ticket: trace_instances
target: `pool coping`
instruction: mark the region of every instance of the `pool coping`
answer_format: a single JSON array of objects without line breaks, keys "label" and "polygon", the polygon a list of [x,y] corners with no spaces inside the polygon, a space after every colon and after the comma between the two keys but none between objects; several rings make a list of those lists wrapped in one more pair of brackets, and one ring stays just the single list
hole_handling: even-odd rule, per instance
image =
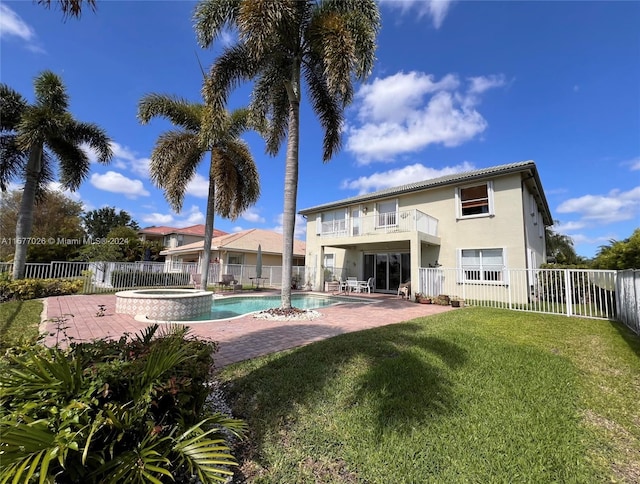
[{"label": "pool coping", "polygon": [[[213,324],[221,322],[231,321],[261,313],[267,309],[260,309],[260,310],[244,313],[237,316],[206,320],[160,320],[153,318],[149,318],[145,315],[134,315],[135,321],[151,324],[155,323],[160,324],[167,324],[190,325],[206,323]],[[364,303],[369,304],[373,304],[380,303],[380,300],[372,300],[366,297],[361,297],[349,295],[339,295],[314,291],[294,294],[299,295],[341,299],[342,301],[319,308],[308,308],[314,310],[338,306],[342,304]],[[222,300],[226,300],[244,298],[266,298],[264,297],[280,298],[275,294],[266,294],[236,294],[220,297],[215,297],[212,299]],[[283,318],[283,321],[294,321],[297,319]],[[305,321],[304,317],[298,320]]]}]

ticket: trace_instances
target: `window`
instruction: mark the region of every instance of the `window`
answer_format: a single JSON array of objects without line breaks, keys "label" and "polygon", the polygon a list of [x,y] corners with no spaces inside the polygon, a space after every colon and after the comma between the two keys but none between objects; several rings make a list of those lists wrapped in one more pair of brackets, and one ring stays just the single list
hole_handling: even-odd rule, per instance
[{"label": "window", "polygon": [[478,281],[479,282],[505,282],[505,271],[506,267],[505,260],[505,249],[462,249],[460,252],[460,265],[461,277],[464,282]]},{"label": "window", "polygon": [[321,215],[321,235],[346,235],[346,222],[347,214],[346,209],[341,209],[336,211],[324,212]]},{"label": "window", "polygon": [[334,274],[335,276],[335,258],[334,254],[324,254],[324,259],[323,263],[324,267],[324,281],[330,281],[335,279]]},{"label": "window", "polygon": [[230,253],[228,256],[227,264],[232,265],[242,265],[243,263],[243,258],[244,260],[243,254],[234,253]]},{"label": "window", "polygon": [[493,195],[492,182],[473,186],[461,187],[457,189],[456,196],[459,213],[459,217],[463,217],[484,216],[493,214]]},{"label": "window", "polygon": [[393,226],[397,225],[397,200],[389,200],[376,203],[377,215],[377,227],[384,227]]},{"label": "window", "polygon": [[182,234],[178,234],[177,237],[177,246],[182,246],[184,242],[184,236]]}]

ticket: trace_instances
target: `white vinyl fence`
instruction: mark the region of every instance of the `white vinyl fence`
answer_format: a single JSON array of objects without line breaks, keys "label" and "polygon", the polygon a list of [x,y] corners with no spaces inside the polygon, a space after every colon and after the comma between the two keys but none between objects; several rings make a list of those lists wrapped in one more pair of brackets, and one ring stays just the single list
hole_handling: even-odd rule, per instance
[{"label": "white vinyl fence", "polygon": [[[420,292],[428,296],[444,294],[463,298],[466,305],[493,307],[536,312],[605,319],[617,319],[620,302],[616,297],[617,271],[557,269],[516,270],[475,270],[436,268],[420,268],[419,288],[414,288],[414,292]],[[636,318],[637,322],[637,298],[636,300]]]},{"label": "white vinyl fence", "polygon": [[617,319],[628,327],[636,334],[640,335],[640,270],[624,270],[618,272],[617,276],[616,293],[616,298],[618,309]]},{"label": "white vinyl fence", "polygon": [[[83,279],[84,285],[82,292],[86,294],[93,293],[109,292],[140,287],[183,287],[192,285],[191,275],[199,271],[198,264],[194,263],[136,262],[52,262],[50,263],[27,263],[25,269],[25,277],[43,279],[53,278],[76,279]],[[257,284],[255,266],[239,265],[227,265],[223,267],[218,263],[210,263],[208,281],[210,285],[217,284],[221,279],[222,274],[233,274],[241,284]],[[263,266],[259,286],[277,288],[281,286],[282,268],[278,266]],[[305,267],[293,266],[292,276],[297,287],[301,287],[305,278]],[[0,263],[0,272],[13,272],[13,263]]]}]

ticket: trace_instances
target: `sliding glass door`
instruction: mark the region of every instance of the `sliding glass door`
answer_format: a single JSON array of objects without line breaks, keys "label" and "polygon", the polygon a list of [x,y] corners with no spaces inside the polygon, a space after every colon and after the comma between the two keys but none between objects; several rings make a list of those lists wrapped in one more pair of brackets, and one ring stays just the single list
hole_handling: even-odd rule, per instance
[{"label": "sliding glass door", "polygon": [[364,280],[373,277],[375,282],[375,290],[379,292],[395,292],[401,283],[410,279],[410,253],[377,253],[375,254],[365,254],[364,259]]}]

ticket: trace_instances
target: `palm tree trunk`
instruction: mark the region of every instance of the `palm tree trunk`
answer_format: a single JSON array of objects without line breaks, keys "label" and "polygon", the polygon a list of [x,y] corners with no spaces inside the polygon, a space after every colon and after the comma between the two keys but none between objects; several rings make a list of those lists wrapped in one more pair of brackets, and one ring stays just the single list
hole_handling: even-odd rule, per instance
[{"label": "palm tree trunk", "polygon": [[25,183],[19,212],[16,227],[16,235],[13,272],[13,279],[15,280],[24,278],[27,251],[28,247],[27,241],[31,234],[33,222],[33,212],[34,208],[36,191],[41,171],[43,147],[41,143],[30,150],[28,163],[26,169]]},{"label": "palm tree trunk", "polygon": [[285,169],[283,217],[283,243],[282,266],[281,307],[285,309],[291,308],[291,290],[293,255],[297,197],[299,158],[299,95],[298,84],[293,96],[289,95],[289,115],[287,149]]},{"label": "palm tree trunk", "polygon": [[202,290],[206,290],[208,282],[209,270],[210,265],[211,245],[213,235],[215,208],[215,184],[213,174],[213,149],[210,153],[211,158],[209,176],[209,183],[206,214],[205,217],[205,227],[202,264],[201,273],[202,273],[200,289]]}]

